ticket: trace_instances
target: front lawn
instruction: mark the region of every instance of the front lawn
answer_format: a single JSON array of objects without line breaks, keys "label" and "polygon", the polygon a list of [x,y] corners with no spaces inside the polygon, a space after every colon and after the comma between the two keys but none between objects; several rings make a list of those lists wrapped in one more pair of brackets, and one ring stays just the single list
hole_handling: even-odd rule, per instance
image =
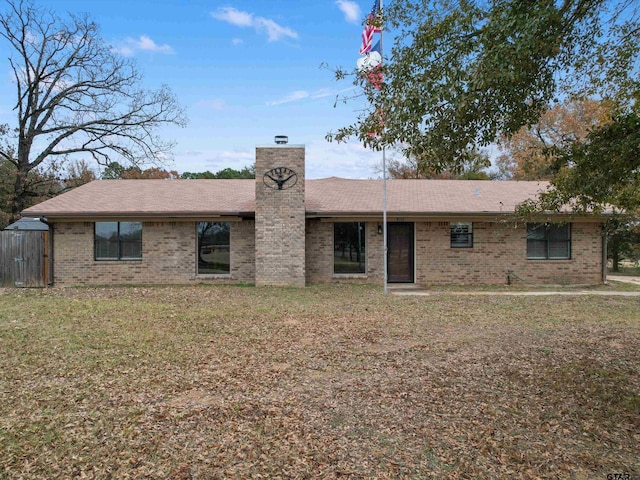
[{"label": "front lawn", "polygon": [[10,290],[0,293],[0,478],[200,478],[545,478],[606,479],[608,474],[622,473],[640,479],[640,297],[523,297],[438,295],[426,297],[381,296],[379,288],[364,286],[327,286],[292,289],[195,286],[187,287]]}]

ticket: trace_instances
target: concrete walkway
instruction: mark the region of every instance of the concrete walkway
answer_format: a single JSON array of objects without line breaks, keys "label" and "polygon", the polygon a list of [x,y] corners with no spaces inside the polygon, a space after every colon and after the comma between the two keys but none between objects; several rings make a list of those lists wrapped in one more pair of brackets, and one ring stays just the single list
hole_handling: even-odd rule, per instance
[{"label": "concrete walkway", "polygon": [[612,281],[616,281],[625,283],[629,283],[633,284],[640,285],[640,277],[636,276],[611,275],[609,273],[607,276],[607,280]]},{"label": "concrete walkway", "polygon": [[[588,290],[554,291],[553,290],[507,291],[490,290],[486,291],[472,290],[448,291],[450,290],[433,290],[415,285],[395,284],[388,287],[389,294],[401,296],[426,296],[449,295],[480,296],[585,296],[589,295],[594,296],[606,296],[611,297],[615,296],[626,297],[640,297],[640,291],[622,291]],[[640,285],[640,277],[607,276],[608,280]]]}]

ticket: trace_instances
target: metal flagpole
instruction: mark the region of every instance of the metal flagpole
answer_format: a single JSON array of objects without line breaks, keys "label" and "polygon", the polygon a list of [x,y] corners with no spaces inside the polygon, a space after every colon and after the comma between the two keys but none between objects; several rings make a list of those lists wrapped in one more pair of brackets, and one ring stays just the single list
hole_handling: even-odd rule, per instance
[{"label": "metal flagpole", "polygon": [[[387,182],[386,159],[386,149],[383,144],[382,155],[383,179],[383,255],[384,271],[383,275],[384,289],[384,294],[387,295],[388,291],[388,250],[387,227]],[[382,24],[380,30],[380,53],[382,61],[381,66],[384,61],[383,38],[384,24]],[[382,16],[383,14],[383,0],[380,0],[379,8]],[[383,117],[383,133],[384,131],[384,116]],[[380,113],[384,115],[384,111]]]},{"label": "metal flagpole", "polygon": [[387,256],[388,252],[387,237],[387,199],[386,176],[386,161],[385,148],[384,146],[382,152],[383,174],[383,239],[384,261],[384,294],[386,295],[388,292],[388,260]]}]

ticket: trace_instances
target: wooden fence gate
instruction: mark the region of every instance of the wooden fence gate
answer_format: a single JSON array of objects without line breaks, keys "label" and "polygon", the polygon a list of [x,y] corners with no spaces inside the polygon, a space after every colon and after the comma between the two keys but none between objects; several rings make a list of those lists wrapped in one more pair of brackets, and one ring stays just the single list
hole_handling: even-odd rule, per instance
[{"label": "wooden fence gate", "polygon": [[47,286],[49,274],[48,249],[48,231],[32,231],[6,230],[0,232],[0,286],[31,287],[43,287]]}]

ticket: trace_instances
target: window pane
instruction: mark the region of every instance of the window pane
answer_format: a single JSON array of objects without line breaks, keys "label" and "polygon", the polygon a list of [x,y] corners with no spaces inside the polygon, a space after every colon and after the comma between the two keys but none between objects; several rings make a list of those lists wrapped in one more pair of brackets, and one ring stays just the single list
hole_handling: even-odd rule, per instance
[{"label": "window pane", "polygon": [[566,259],[570,258],[570,250],[569,245],[570,245],[568,241],[563,241],[559,242],[549,241],[549,259]]},{"label": "window pane", "polygon": [[142,259],[142,222],[120,222],[120,259]]},{"label": "window pane", "polygon": [[473,245],[473,237],[472,222],[460,222],[456,223],[450,223],[450,240],[452,248],[471,248]]},{"label": "window pane", "polygon": [[549,244],[549,259],[566,259],[570,258],[570,229],[568,224],[563,225],[551,225],[548,230]]},{"label": "window pane", "polygon": [[527,224],[527,240],[546,240],[546,230],[544,224]]},{"label": "window pane", "polygon": [[102,259],[118,259],[118,222],[95,222],[95,257],[97,260]]},{"label": "window pane", "polygon": [[198,249],[198,274],[230,274],[230,222],[197,222]]},{"label": "window pane", "polygon": [[569,227],[568,223],[563,225],[550,225],[548,228],[548,236],[550,241],[567,241],[569,238]]},{"label": "window pane", "polygon": [[544,240],[527,240],[527,258],[532,259],[547,259],[547,242]]},{"label": "window pane", "polygon": [[334,224],[334,273],[365,273],[365,261],[366,257],[365,253],[365,223],[359,222],[340,222]]}]

